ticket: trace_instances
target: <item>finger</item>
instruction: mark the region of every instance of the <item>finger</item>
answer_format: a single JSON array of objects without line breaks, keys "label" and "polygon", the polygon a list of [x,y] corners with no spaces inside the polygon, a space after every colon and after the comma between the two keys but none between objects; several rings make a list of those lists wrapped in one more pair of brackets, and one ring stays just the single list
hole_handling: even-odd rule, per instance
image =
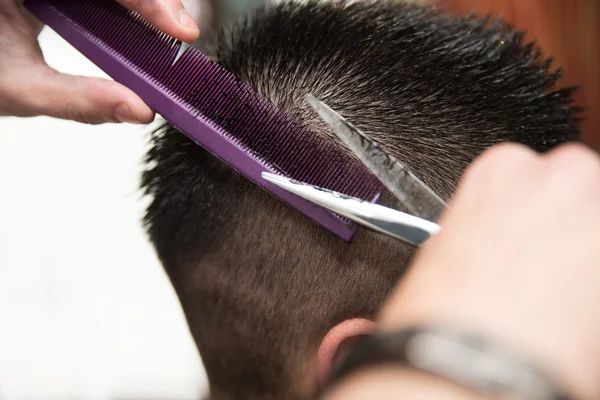
[{"label": "finger", "polygon": [[121,4],[130,9],[138,12],[150,23],[163,32],[187,43],[192,43],[197,39],[200,33],[197,24],[186,10],[180,0],[116,0]]},{"label": "finger", "polygon": [[109,122],[121,122],[142,124],[151,122],[154,117],[154,113],[135,93],[116,82],[104,79],[65,75],[48,68],[43,73],[37,74],[35,79],[26,84],[21,97],[28,99],[23,106],[22,113],[29,112],[30,115],[44,115],[91,124],[97,124]]},{"label": "finger", "polygon": [[554,188],[555,195],[551,201],[547,201],[547,204],[551,204],[555,201],[572,203],[574,195],[578,198],[584,198],[586,194],[591,195],[595,193],[600,193],[599,189],[600,179],[600,157],[596,151],[581,143],[568,143],[557,147],[544,155],[545,177],[545,183]]},{"label": "finger", "polygon": [[568,143],[557,147],[545,154],[544,158],[546,162],[556,167],[565,169],[572,173],[575,173],[580,170],[592,170],[597,169],[600,165],[600,158],[599,154],[584,144],[582,143]]},{"label": "finger", "polygon": [[467,169],[463,176],[463,181],[466,182],[472,181],[472,185],[480,186],[476,183],[488,182],[498,175],[506,176],[508,171],[522,170],[523,166],[540,159],[540,156],[530,148],[520,144],[507,142],[497,144],[483,152]]},{"label": "finger", "polygon": [[462,177],[457,191],[453,198],[452,203],[457,202],[460,197],[463,204],[467,198],[477,202],[478,193],[489,190],[490,186],[495,187],[501,182],[514,179],[515,174],[520,176],[520,172],[525,173],[529,172],[532,165],[540,162],[540,155],[531,149],[523,145],[514,143],[500,143],[486,150],[467,168]]},{"label": "finger", "polygon": [[32,31],[36,38],[40,33],[44,26],[44,24],[32,14],[29,11],[23,4],[20,4],[20,6],[21,14],[31,27]]}]

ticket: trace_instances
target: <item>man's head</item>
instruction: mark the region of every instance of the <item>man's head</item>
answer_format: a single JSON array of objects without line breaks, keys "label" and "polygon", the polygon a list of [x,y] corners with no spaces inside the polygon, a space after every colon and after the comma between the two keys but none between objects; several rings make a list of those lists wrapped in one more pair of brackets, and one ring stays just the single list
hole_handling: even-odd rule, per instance
[{"label": "man's head", "polygon": [[[575,109],[571,107],[572,89],[554,90],[557,75],[549,72],[550,64],[541,58],[536,47],[521,43],[522,34],[500,24],[468,18],[455,20],[430,8],[378,2],[317,3],[289,3],[255,9],[222,33],[215,52],[221,64],[287,112],[294,115],[316,135],[332,136],[303,99],[308,92],[324,100],[411,168],[424,181],[446,199],[451,196],[465,167],[486,148],[500,141],[518,141],[542,152],[577,135]],[[153,198],[146,217],[149,235],[182,303],[190,329],[203,359],[214,398],[311,399],[334,361],[358,336],[369,333],[379,307],[403,274],[415,249],[374,232],[361,230],[350,244],[338,239],[242,177],[168,125],[155,133],[143,184]],[[382,203],[402,208],[386,193]]]}]

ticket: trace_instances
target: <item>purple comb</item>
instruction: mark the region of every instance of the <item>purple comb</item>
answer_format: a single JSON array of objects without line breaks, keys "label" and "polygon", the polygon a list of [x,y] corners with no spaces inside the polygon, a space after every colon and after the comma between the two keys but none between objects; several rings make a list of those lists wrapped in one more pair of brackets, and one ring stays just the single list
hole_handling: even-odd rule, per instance
[{"label": "purple comb", "polygon": [[282,111],[195,48],[190,47],[177,59],[181,42],[161,33],[135,14],[112,0],[27,0],[25,4],[30,11],[64,38],[111,77],[132,90],[159,114],[189,137],[258,185],[275,195],[318,224],[345,240],[350,240],[357,229],[355,224],[327,210],[287,192],[262,179],[261,173],[267,171],[375,203],[384,189],[381,183],[366,167],[327,140],[310,133],[297,120]]}]

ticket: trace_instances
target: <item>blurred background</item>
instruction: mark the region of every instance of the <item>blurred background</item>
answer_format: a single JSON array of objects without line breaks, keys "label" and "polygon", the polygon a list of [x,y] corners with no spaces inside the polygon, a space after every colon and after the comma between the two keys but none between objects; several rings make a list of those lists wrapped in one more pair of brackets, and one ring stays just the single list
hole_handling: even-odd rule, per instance
[{"label": "blurred background", "polygon": [[[207,386],[200,359],[190,337],[176,297],[139,224],[146,204],[137,188],[149,128],[111,125],[94,127],[40,117],[31,119],[1,118],[0,126],[0,400],[177,400],[200,399]],[[529,33],[565,70],[564,84],[581,84],[579,100],[586,109],[584,140],[600,149],[600,87],[599,76],[600,0],[431,0],[459,16],[472,11],[501,16]],[[106,76],[53,32],[45,28],[39,39],[49,64],[62,72],[96,76]],[[208,33],[221,22],[258,0],[218,1],[186,0],[186,4],[201,23],[202,32]]]}]

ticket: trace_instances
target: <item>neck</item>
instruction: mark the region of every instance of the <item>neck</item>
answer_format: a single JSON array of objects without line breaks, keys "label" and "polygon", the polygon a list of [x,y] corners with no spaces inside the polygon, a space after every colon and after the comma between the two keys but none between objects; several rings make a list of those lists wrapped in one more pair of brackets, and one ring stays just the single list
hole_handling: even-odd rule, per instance
[{"label": "neck", "polygon": [[[241,396],[217,389],[210,387],[209,392],[203,400],[253,400],[257,398],[251,394],[244,394],[242,398]],[[264,400],[272,400],[266,398]]]},{"label": "neck", "polygon": [[242,395],[242,396],[210,388],[210,392],[202,400],[306,400],[314,398],[312,397],[294,397],[292,398],[288,396],[282,397],[278,397],[271,395],[266,395],[246,394]]}]

